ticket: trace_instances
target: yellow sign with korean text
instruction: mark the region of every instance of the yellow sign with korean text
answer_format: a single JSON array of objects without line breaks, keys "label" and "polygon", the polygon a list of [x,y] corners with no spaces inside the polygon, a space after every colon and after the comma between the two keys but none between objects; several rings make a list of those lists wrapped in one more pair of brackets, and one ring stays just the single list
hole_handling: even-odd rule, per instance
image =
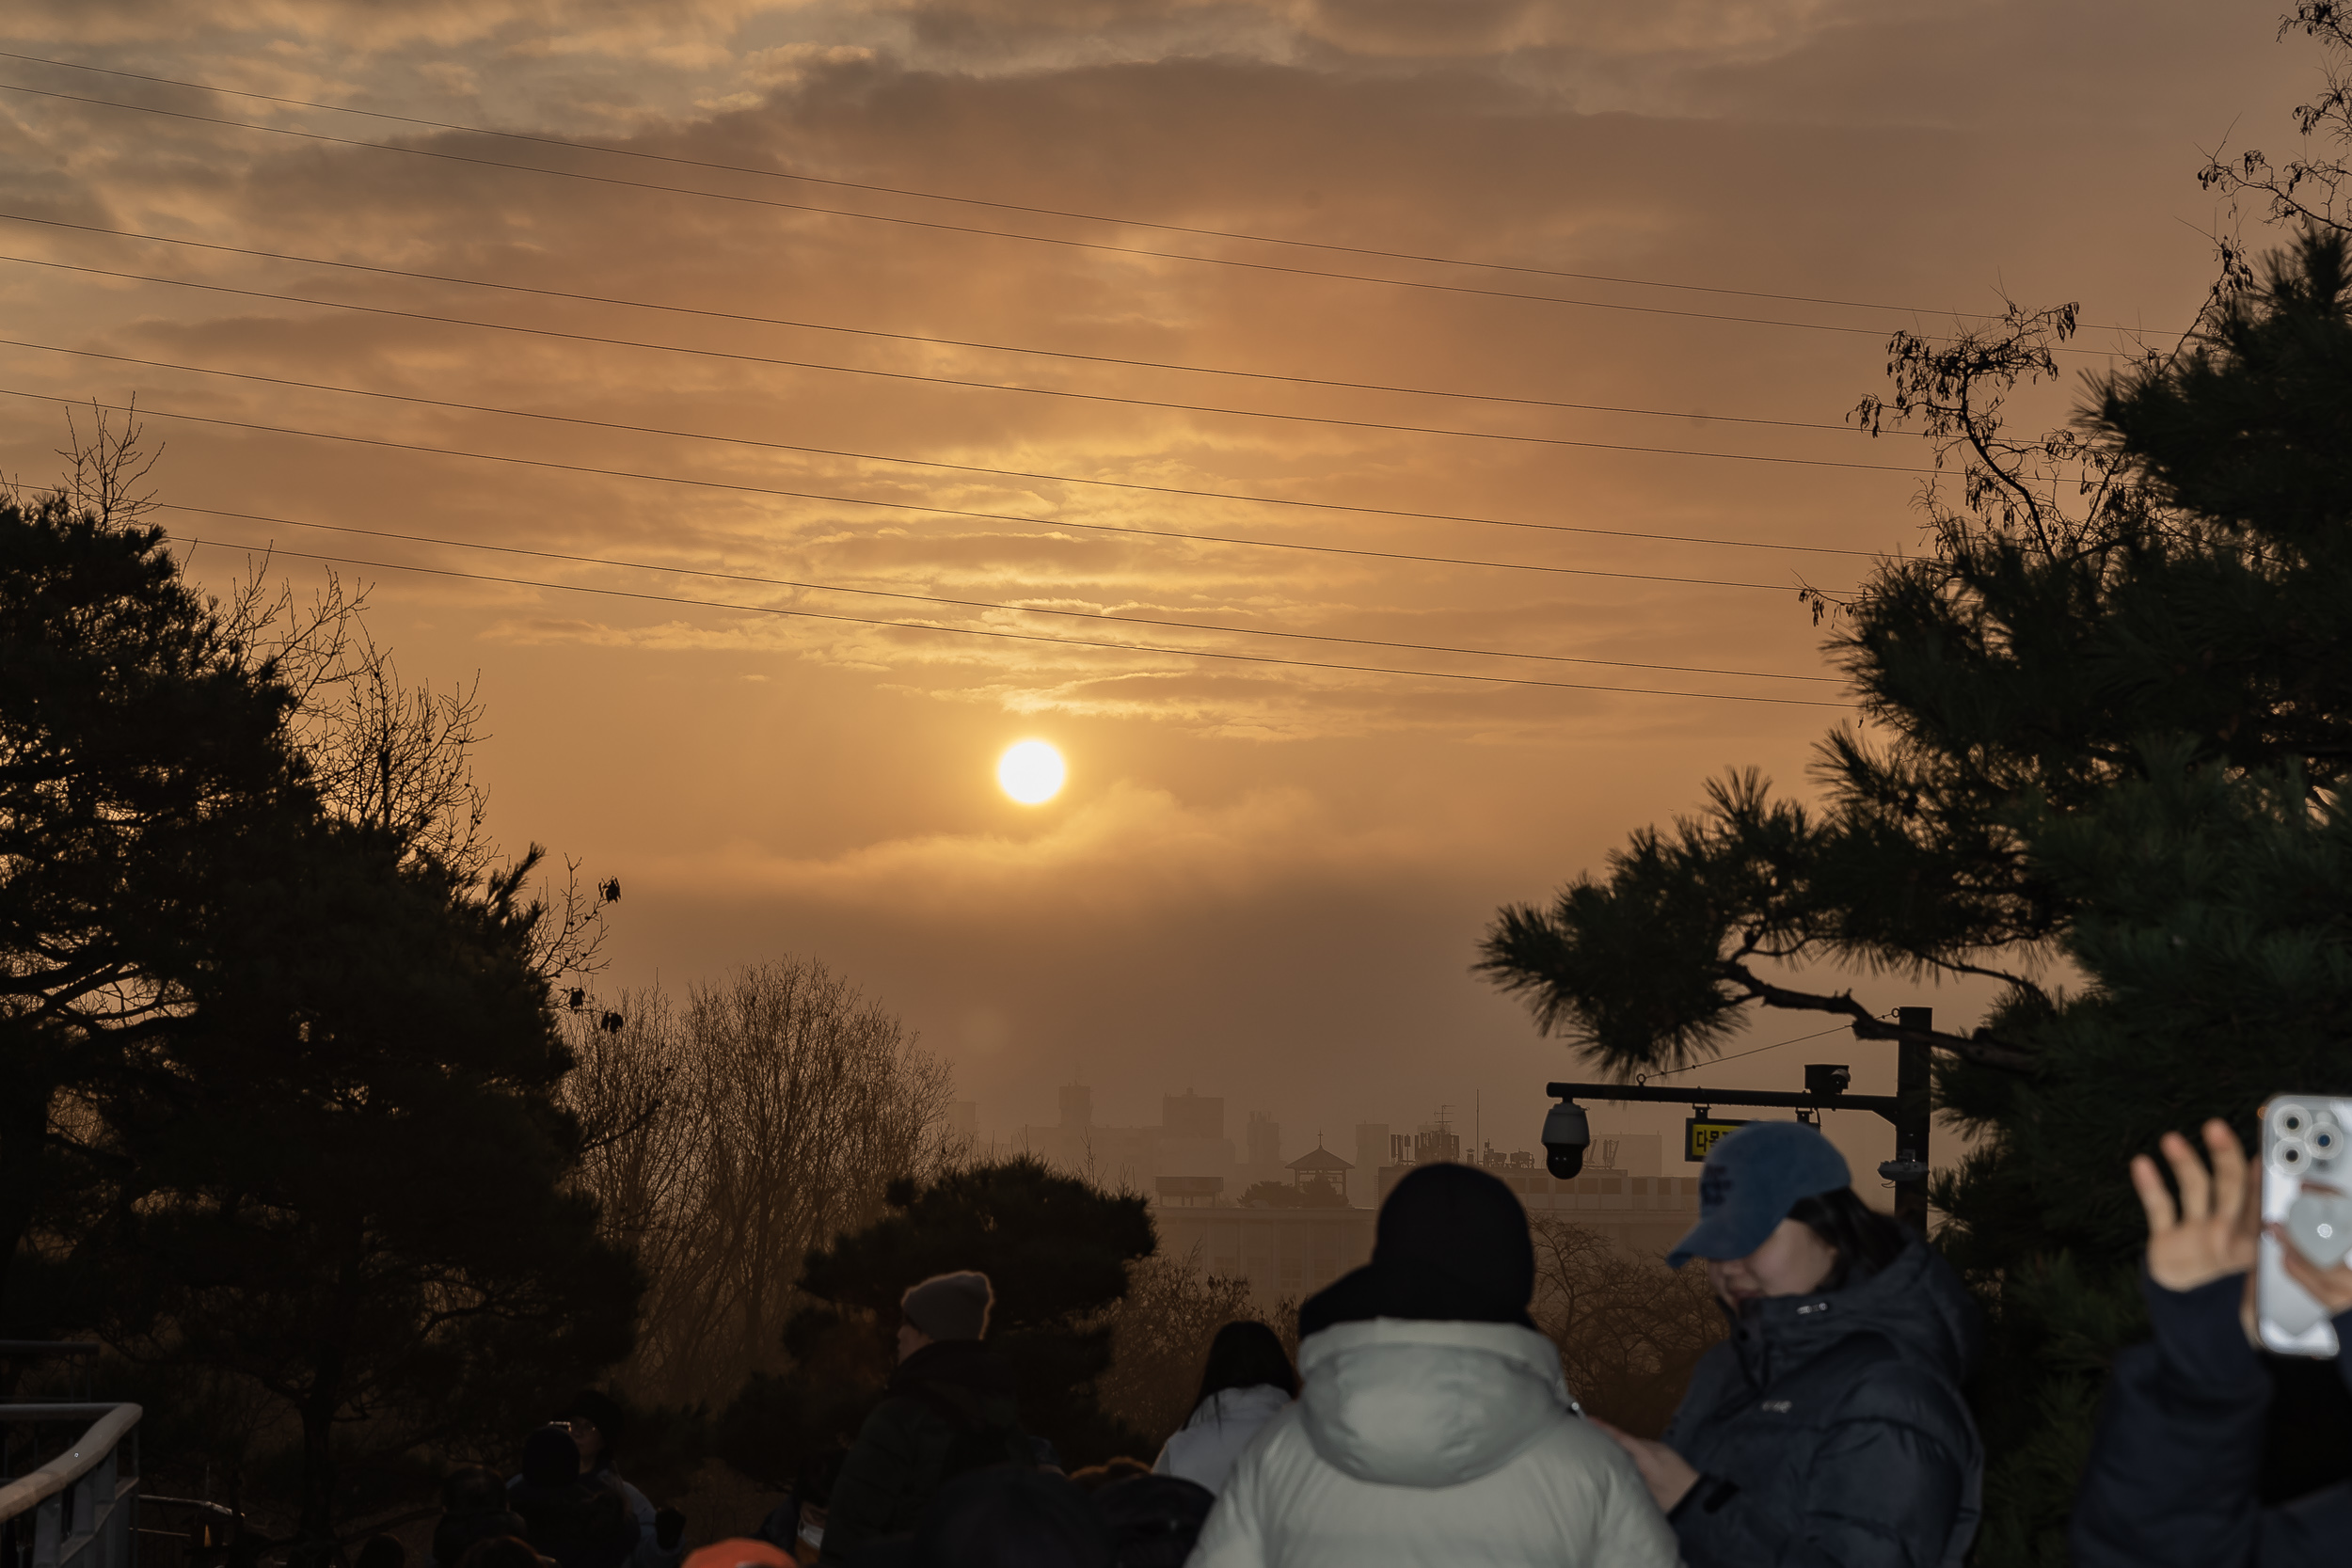
[{"label": "yellow sign with korean text", "polygon": [[1702,1164],[1715,1143],[1740,1127],[1749,1125],[1748,1121],[1691,1117],[1686,1119],[1685,1157],[1687,1162]]}]

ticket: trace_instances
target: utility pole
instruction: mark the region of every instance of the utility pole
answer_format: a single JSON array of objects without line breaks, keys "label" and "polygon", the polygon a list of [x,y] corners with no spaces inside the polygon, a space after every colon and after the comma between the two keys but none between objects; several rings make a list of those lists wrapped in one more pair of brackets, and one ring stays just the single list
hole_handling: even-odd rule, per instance
[{"label": "utility pole", "polygon": [[[1932,1115],[1931,1101],[1931,1049],[1924,1039],[1905,1038],[1899,1042],[1897,1115],[1894,1120],[1898,1145],[1897,1159],[1881,1172],[1896,1181],[1896,1216],[1924,1234],[1928,1224],[1929,1144]],[[1904,1007],[1898,1009],[1898,1026],[1925,1035],[1932,1030],[1931,1007]]]}]

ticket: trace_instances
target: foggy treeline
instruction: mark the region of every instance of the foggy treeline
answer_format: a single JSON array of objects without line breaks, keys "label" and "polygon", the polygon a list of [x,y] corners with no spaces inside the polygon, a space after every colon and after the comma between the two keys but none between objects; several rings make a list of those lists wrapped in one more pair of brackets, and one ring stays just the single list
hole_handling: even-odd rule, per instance
[{"label": "foggy treeline", "polygon": [[783,958],[691,989],[681,1005],[656,987],[628,993],[616,1007],[571,1014],[578,1066],[564,1089],[591,1141],[577,1180],[598,1200],[606,1234],[633,1250],[647,1278],[637,1346],[615,1378],[632,1398],[665,1403],[723,1403],[752,1372],[776,1369],[805,1252],[880,1215],[884,1189],[896,1178],[931,1179],[960,1154],[946,1130],[951,1089],[947,1066],[917,1045],[896,1018],[818,961]]}]

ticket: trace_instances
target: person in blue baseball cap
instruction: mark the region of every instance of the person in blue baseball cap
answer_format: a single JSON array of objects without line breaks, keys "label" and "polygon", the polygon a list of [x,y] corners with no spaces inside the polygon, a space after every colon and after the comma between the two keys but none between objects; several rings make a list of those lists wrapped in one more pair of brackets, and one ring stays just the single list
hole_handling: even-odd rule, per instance
[{"label": "person in blue baseball cap", "polygon": [[1677,1269],[1698,1258],[1731,1326],[1727,1338],[1706,1353],[1661,1441],[1640,1438],[1599,1422],[1629,1453],[1676,1532],[1687,1568],[1768,1562],[1958,1568],[1979,1524],[1984,1452],[1962,1393],[1981,1342],[1980,1313],[1955,1274],[1927,1241],[1854,1194],[1845,1159],[1813,1125],[1756,1121],[1716,1143],[1701,1173],[1701,1218],[1668,1258]]}]

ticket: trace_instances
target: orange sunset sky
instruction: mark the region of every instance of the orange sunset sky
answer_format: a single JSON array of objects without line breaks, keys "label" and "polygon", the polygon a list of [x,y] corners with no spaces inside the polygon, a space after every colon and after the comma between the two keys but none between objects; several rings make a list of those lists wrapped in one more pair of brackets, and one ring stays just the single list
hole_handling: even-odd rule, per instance
[{"label": "orange sunset sky", "polygon": [[[949,1063],[986,1135],[1052,1117],[1057,1083],[1090,1082],[1100,1121],[1144,1122],[1186,1086],[1281,1120],[1286,1156],[1451,1102],[1502,1148],[1532,1148],[1545,1078],[1585,1074],[1468,969],[1495,905],[1541,895],[1738,764],[1802,791],[1810,746],[1845,714],[1798,586],[1843,587],[1920,539],[1921,443],[1840,423],[1882,381],[1891,330],[1948,331],[2014,300],[2084,308],[2073,374],[2185,326],[2214,273],[2210,232],[2233,221],[2193,179],[2206,150],[2285,147],[2315,62],[2265,4],[2193,0],[908,0],[908,4],[512,0],[14,0],[0,10],[0,468],[38,484],[56,474],[68,398],[146,409],[165,526],[215,592],[262,546],[306,590],[330,557],[373,588],[369,626],[411,680],[482,680],[493,832],[513,849],[536,840],[625,883],[600,990],[690,984],[786,951],[821,957],[901,1014]],[[1715,1085],[1794,1087],[1804,1059],[1852,1062],[1858,1090],[1891,1090],[1893,1047],[1834,1037],[1708,1071]],[[1070,783],[1034,808],[996,789],[995,757],[1026,736],[1061,749]],[[1982,997],[1857,975],[1873,1006],[1929,1001],[1967,1023]],[[1733,1051],[1815,1032],[1812,1015],[1769,1015]],[[1876,1121],[1835,1130],[1857,1159],[1887,1156]],[[2063,417],[2072,385],[2029,405],[2034,421]]]}]

